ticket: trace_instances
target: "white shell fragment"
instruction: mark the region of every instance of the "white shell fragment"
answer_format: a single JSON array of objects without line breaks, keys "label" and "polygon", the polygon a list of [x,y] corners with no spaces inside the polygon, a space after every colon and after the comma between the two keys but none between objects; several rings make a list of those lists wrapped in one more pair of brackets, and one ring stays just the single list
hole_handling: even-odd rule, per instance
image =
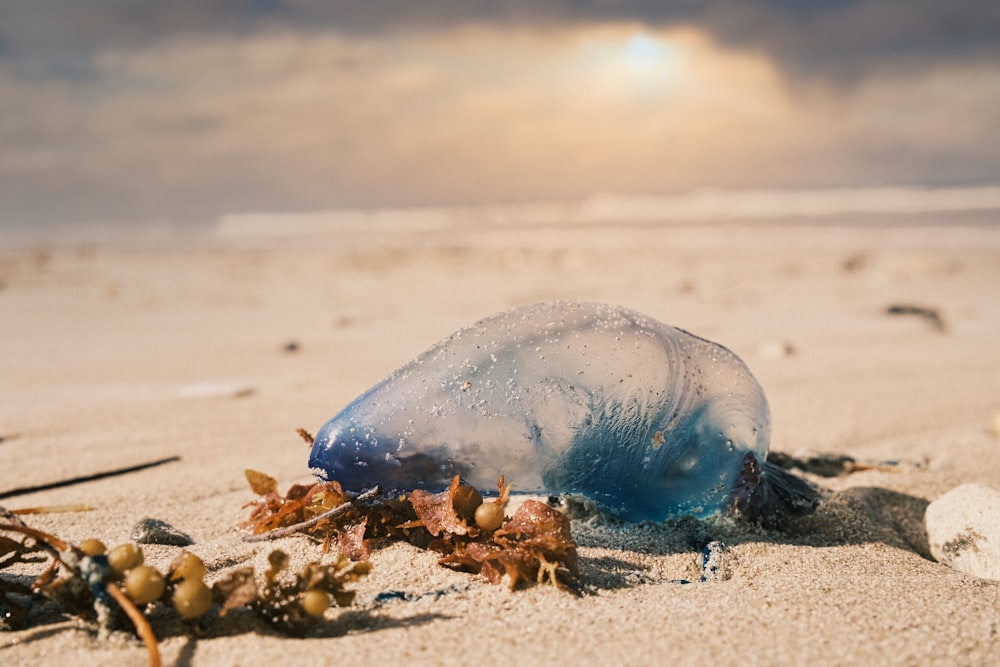
[{"label": "white shell fragment", "polygon": [[1000,580],[1000,491],[981,484],[964,484],[951,490],[930,504],[925,513],[925,521],[931,555],[940,562],[962,572],[983,578]]}]

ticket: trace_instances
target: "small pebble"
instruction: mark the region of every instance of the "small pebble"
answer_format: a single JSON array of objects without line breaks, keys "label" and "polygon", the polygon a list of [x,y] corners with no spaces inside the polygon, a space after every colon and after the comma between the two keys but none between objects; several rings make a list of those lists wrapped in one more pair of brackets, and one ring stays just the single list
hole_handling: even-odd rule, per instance
[{"label": "small pebble", "polygon": [[700,582],[711,582],[726,581],[731,577],[729,548],[724,543],[717,541],[712,541],[704,547],[702,554],[702,574],[700,578]]},{"label": "small pebble", "polygon": [[194,543],[191,537],[163,521],[151,518],[143,518],[133,528],[130,535],[131,540],[139,544],[154,544],[185,547]]},{"label": "small pebble", "polygon": [[965,484],[955,488],[928,505],[925,516],[930,552],[936,560],[959,571],[983,578],[1000,580],[1000,491],[980,484]]}]

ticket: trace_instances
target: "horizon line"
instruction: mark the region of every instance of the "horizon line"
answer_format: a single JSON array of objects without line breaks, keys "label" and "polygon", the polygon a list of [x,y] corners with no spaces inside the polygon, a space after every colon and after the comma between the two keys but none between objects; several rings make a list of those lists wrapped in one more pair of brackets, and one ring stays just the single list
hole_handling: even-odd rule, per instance
[{"label": "horizon line", "polygon": [[219,215],[212,223],[215,235],[223,238],[265,235],[293,235],[339,231],[432,231],[467,225],[491,225],[504,228],[543,225],[577,225],[647,223],[721,222],[766,219],[828,218],[843,215],[885,214],[892,215],[1000,210],[1000,185],[950,187],[900,186],[818,188],[798,189],[756,188],[740,189],[706,188],[671,195],[599,193],[577,200],[543,200],[518,203],[493,203],[431,206],[335,207],[314,210],[241,212]]}]

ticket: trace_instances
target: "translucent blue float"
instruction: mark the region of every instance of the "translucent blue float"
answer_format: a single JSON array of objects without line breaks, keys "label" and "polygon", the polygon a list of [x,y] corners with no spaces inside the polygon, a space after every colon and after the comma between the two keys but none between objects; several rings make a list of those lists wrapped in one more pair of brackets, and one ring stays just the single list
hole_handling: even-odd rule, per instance
[{"label": "translucent blue float", "polygon": [[816,495],[806,483],[764,462],[769,445],[770,419],[765,394],[745,364],[726,348],[619,306],[558,301],[514,309],[484,319],[449,336],[357,398],[323,426],[315,439],[309,463],[320,477],[338,481],[347,489],[360,490],[377,484],[389,489],[445,489],[454,475],[484,491],[494,490],[500,474],[514,482],[514,491],[582,496],[612,515],[627,521],[657,520],[688,515],[701,518],[726,509],[751,518],[764,518],[783,507],[812,508]]}]

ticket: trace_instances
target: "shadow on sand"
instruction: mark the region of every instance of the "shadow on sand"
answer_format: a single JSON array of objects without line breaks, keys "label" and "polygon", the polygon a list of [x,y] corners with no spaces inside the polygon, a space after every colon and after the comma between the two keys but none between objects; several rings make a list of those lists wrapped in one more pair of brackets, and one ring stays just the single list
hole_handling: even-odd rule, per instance
[{"label": "shadow on sand", "polygon": [[[877,542],[914,553],[927,560],[932,560],[923,518],[928,503],[925,499],[879,487],[857,487],[838,492],[827,492],[813,514],[786,519],[778,528],[764,529],[759,525],[729,518],[710,518],[706,520],[683,518],[656,524],[649,523],[634,525],[620,523],[598,516],[573,528],[578,545],[585,549],[580,561],[582,579],[601,589],[625,588],[655,581],[655,577],[647,576],[640,565],[628,558],[628,552],[650,556],[690,554],[693,563],[700,562],[703,550],[712,542],[721,542],[730,547],[752,542],[809,547],[829,547]],[[586,555],[586,547],[620,550],[622,557],[605,553],[591,558]]]}]

